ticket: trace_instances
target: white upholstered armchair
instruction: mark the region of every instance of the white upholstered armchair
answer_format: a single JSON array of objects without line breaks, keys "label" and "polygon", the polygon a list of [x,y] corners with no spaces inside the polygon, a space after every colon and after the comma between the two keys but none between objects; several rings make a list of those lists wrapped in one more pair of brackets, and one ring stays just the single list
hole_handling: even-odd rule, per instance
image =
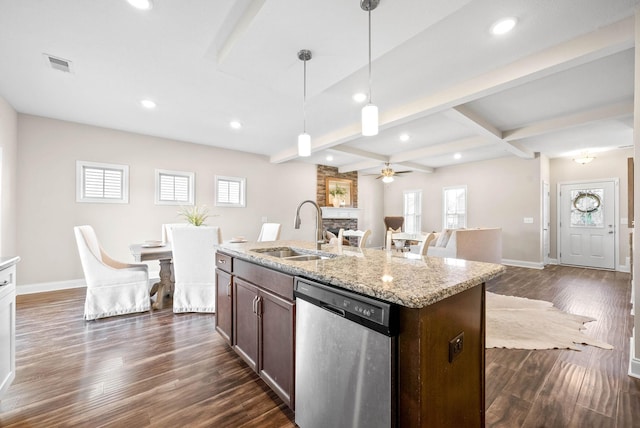
[{"label": "white upholstered armchair", "polygon": [[85,320],[91,320],[106,317],[150,310],[150,288],[148,278],[148,267],[143,264],[130,264],[117,261],[108,256],[100,246],[94,230],[90,225],[73,227],[85,278],[87,285],[84,314]]},{"label": "white upholstered armchair", "polygon": [[185,312],[215,312],[215,250],[214,245],[221,243],[221,233],[219,227],[209,227],[201,226],[197,227],[174,228],[173,233],[172,251],[173,255],[173,268],[175,280],[173,299],[173,309],[174,313]]}]

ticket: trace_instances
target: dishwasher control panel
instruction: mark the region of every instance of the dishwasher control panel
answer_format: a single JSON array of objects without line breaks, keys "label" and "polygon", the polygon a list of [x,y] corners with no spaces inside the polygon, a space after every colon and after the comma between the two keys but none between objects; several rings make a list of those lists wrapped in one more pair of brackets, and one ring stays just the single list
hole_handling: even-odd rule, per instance
[{"label": "dishwasher control panel", "polygon": [[386,335],[395,335],[395,305],[345,290],[301,278],[296,278],[294,290],[294,294],[297,298],[301,298],[338,315],[367,326]]}]

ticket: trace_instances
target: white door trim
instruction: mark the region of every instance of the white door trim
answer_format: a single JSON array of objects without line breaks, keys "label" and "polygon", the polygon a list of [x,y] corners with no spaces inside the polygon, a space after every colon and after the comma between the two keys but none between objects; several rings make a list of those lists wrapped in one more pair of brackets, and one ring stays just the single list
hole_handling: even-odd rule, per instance
[{"label": "white door trim", "polygon": [[619,236],[620,222],[619,218],[620,214],[619,197],[619,178],[605,178],[601,179],[577,180],[558,182],[556,192],[556,254],[559,265],[561,263],[560,253],[561,249],[561,231],[560,227],[561,217],[561,209],[560,190],[563,185],[584,184],[609,181],[614,183],[614,207],[615,211],[614,216],[614,271],[620,271],[620,265]]}]

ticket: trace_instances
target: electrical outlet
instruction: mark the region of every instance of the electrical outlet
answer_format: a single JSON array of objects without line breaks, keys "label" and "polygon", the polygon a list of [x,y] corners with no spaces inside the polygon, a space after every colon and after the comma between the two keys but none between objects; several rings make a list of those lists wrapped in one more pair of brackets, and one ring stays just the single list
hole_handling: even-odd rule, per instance
[{"label": "electrical outlet", "polygon": [[449,361],[450,363],[461,354],[463,350],[464,340],[464,332],[462,332],[453,339],[449,341]]}]

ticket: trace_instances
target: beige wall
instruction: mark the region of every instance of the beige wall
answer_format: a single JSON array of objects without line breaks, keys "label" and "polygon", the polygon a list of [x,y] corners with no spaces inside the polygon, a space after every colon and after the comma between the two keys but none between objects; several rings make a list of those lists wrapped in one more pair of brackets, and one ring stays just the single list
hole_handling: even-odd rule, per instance
[{"label": "beige wall", "polygon": [[382,247],[384,244],[385,229],[383,221],[384,215],[384,189],[383,184],[380,180],[376,180],[374,175],[359,175],[358,180],[358,205],[362,212],[361,223],[358,225],[360,230],[370,229],[372,233],[368,241],[367,247]]},{"label": "beige wall", "polygon": [[[412,173],[396,179],[393,183],[385,185],[385,215],[402,215],[403,190],[422,189],[422,231],[438,231],[442,229],[442,188],[448,186],[467,185],[468,216],[467,227],[503,227],[503,259],[535,263],[541,263],[540,239],[541,221],[540,215],[541,175],[540,159],[526,160],[511,157],[503,158],[437,169],[433,174]],[[533,217],[533,224],[524,224],[524,217]]]},{"label": "beige wall", "polygon": [[17,187],[17,112],[0,96],[0,138],[1,158],[0,195],[0,255],[5,257],[18,255],[16,223],[17,219],[17,212],[16,205],[17,195],[16,191]]},{"label": "beige wall", "polygon": [[558,183],[564,182],[588,180],[597,180],[609,178],[619,178],[619,206],[618,219],[620,224],[619,233],[619,264],[624,266],[629,255],[629,234],[630,230],[627,226],[622,224],[625,219],[628,224],[627,197],[628,192],[627,173],[627,158],[634,156],[634,150],[631,148],[596,154],[596,159],[589,164],[581,165],[574,162],[569,158],[558,158],[550,160],[551,180],[551,258],[557,258],[557,199]]},{"label": "beige wall", "polygon": [[[303,224],[300,230],[293,229],[293,219],[298,203],[306,199],[315,199],[316,181],[316,165],[294,162],[272,165],[266,157],[227,150],[27,115],[18,115],[18,208],[18,253],[23,258],[18,267],[18,284],[30,284],[78,279],[83,277],[72,229],[74,225],[89,224],[94,227],[105,250],[115,258],[125,261],[133,261],[128,249],[130,243],[161,238],[161,224],[180,222],[176,206],[154,205],[154,169],[163,169],[195,172],[196,203],[208,205],[211,212],[220,216],[208,220],[208,224],[221,226],[224,240],[240,234],[254,240],[259,232],[263,215],[270,222],[283,223],[281,238],[311,240],[315,231],[314,212],[310,209],[302,209]],[[130,204],[97,204],[75,203],[75,160],[112,163],[130,165]],[[219,208],[214,206],[214,175],[247,177],[247,208]]]}]

